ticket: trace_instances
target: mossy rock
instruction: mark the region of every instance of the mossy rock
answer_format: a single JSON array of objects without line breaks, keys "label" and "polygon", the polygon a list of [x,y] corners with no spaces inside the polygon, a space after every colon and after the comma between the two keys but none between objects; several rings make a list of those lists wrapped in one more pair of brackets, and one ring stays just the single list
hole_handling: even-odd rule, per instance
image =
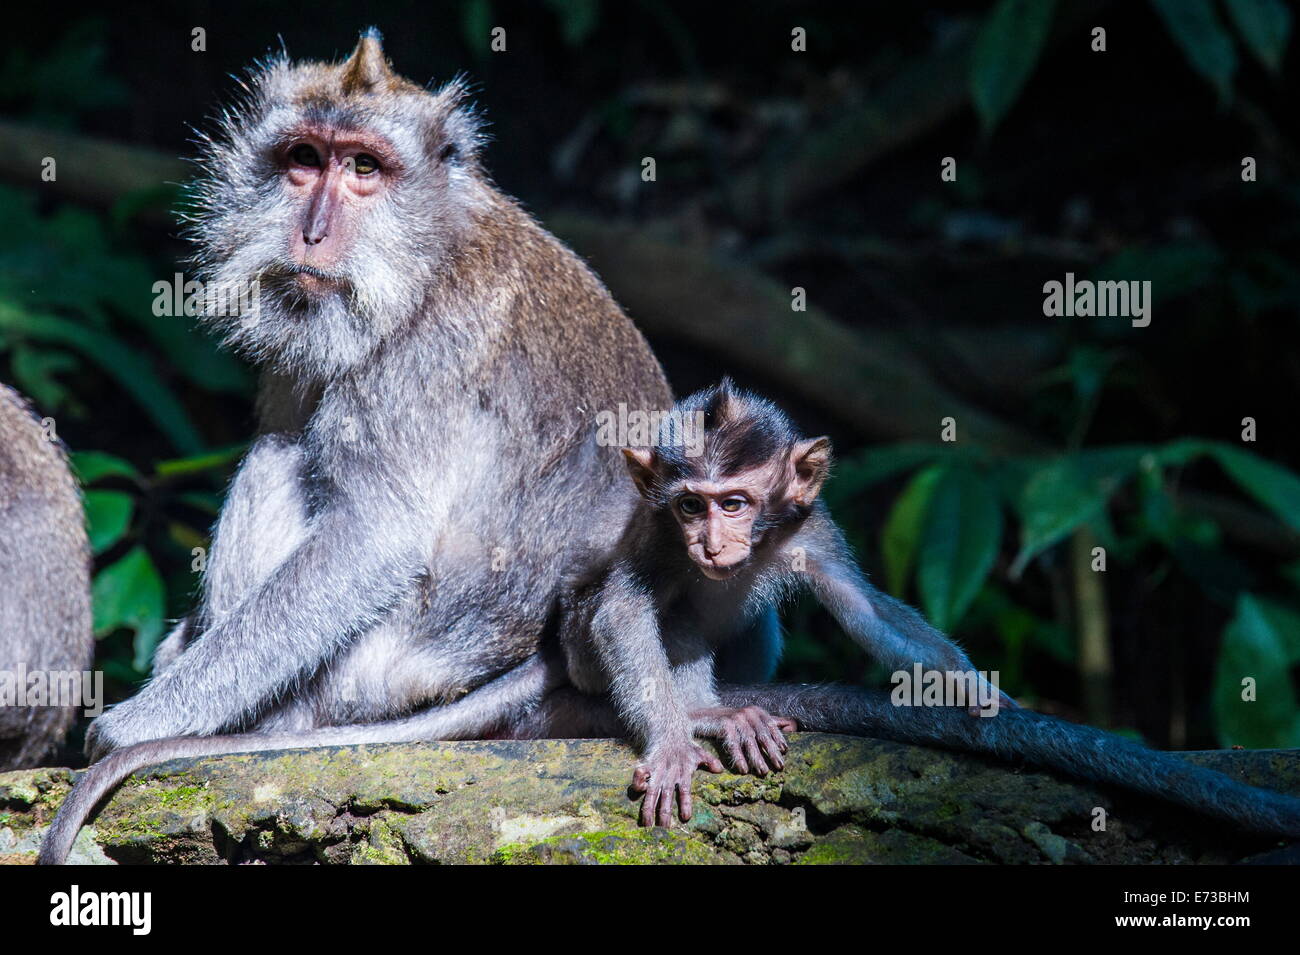
[{"label": "mossy rock", "polygon": [[[764,778],[697,773],[695,816],[670,830],[638,828],[636,804],[627,790],[635,755],[616,740],[486,741],[323,748],[174,761],[138,773],[119,787],[78,840],[73,859],[84,863],[463,864],[719,864],[1226,863],[1275,850],[1282,845],[1141,797],[1080,785],[980,758],[861,738],[799,733],[793,737],[785,771]],[[29,863],[74,775],[66,768],[0,773],[0,863]],[[1185,756],[1251,783],[1300,795],[1300,752],[1226,751]]]}]

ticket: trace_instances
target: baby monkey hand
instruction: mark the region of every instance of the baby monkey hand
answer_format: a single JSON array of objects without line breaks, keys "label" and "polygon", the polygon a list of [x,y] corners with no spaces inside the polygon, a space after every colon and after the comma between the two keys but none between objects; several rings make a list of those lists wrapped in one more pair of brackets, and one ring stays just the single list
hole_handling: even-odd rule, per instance
[{"label": "baby monkey hand", "polygon": [[797,724],[792,718],[773,716],[760,706],[751,705],[738,709],[719,707],[692,711],[693,731],[697,736],[720,740],[733,769],[740,774],[752,773],[762,776],[773,770],[784,769],[784,755],[789,748],[784,734],[797,731]]},{"label": "baby monkey hand", "polygon": [[683,822],[688,821],[692,814],[691,786],[694,770],[699,766],[716,773],[723,771],[723,765],[715,755],[692,741],[688,740],[654,749],[635,770],[632,783],[633,790],[644,794],[640,815],[640,825],[668,827],[672,825],[674,804],[678,805],[680,818]]}]

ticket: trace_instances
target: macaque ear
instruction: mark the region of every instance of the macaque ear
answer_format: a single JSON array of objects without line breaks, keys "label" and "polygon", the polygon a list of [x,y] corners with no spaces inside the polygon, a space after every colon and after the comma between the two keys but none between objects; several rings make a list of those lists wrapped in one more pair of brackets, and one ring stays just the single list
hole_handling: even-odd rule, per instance
[{"label": "macaque ear", "polygon": [[631,477],[643,497],[649,497],[652,484],[656,475],[654,466],[655,460],[653,449],[649,448],[629,448],[622,449],[626,466]]},{"label": "macaque ear", "polygon": [[794,475],[790,485],[791,497],[795,503],[805,506],[811,505],[817,497],[829,473],[831,458],[831,443],[828,437],[817,437],[796,443],[791,451],[790,460]]}]

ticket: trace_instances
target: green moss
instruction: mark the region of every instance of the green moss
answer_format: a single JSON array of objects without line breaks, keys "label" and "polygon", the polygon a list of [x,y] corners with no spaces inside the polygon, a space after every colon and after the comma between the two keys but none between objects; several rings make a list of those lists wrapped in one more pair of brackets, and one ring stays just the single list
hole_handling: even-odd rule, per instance
[{"label": "green moss", "polygon": [[962,808],[960,804],[950,801],[941,803],[935,807],[935,814],[939,819],[946,820],[954,818],[962,813]]},{"label": "green moss", "polygon": [[562,864],[634,865],[647,864],[707,864],[720,862],[716,853],[703,843],[681,832],[660,829],[605,831],[547,838],[535,843],[514,843],[499,848],[491,856],[492,863],[505,865]]},{"label": "green moss", "polygon": [[6,787],[4,795],[5,801],[14,803],[21,807],[34,805],[40,797],[40,792],[32,785],[12,784]]},{"label": "green moss", "polygon": [[107,822],[101,819],[97,821],[96,828],[102,844],[113,844],[143,839],[164,838],[169,835],[164,829],[157,817],[146,815],[120,817]]},{"label": "green moss", "polygon": [[377,817],[370,821],[367,841],[357,845],[353,851],[350,860],[351,864],[370,865],[409,865],[410,861],[401,835],[386,817]]},{"label": "green moss", "polygon": [[180,786],[170,789],[157,790],[157,799],[163,807],[180,810],[192,806],[195,801],[193,797],[206,791],[206,787],[194,785]]}]

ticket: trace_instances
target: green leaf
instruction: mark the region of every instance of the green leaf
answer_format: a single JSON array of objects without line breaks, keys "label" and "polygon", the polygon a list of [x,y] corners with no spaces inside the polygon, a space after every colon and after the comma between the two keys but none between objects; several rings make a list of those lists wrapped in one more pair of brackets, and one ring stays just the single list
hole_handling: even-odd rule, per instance
[{"label": "green leaf", "polygon": [[835,480],[832,487],[843,487],[855,493],[872,485],[936,460],[945,455],[951,456],[951,450],[935,444],[908,442],[871,448],[840,460],[835,470]]},{"label": "green leaf", "polygon": [[1177,509],[1174,501],[1166,488],[1164,470],[1158,462],[1153,460],[1146,463],[1139,473],[1137,482],[1138,510],[1142,527],[1153,537],[1168,546],[1173,544],[1177,537]]},{"label": "green leaf", "polygon": [[0,301],[0,328],[15,331],[32,338],[58,342],[76,349],[116,380],[182,453],[197,453],[204,443],[182,404],[144,359],[112,336],[80,323],[46,313],[29,312],[8,301]]},{"label": "green leaf", "polygon": [[1164,22],[1171,36],[1181,49],[1192,68],[1214,87],[1221,104],[1226,104],[1231,98],[1233,76],[1237,66],[1236,52],[1230,35],[1221,23],[1211,0],[1151,0],[1153,6]]},{"label": "green leaf", "polygon": [[1289,37],[1291,22],[1291,13],[1282,0],[1224,0],[1227,12],[1246,46],[1267,70],[1275,74],[1280,71],[1282,59]]},{"label": "green leaf", "polygon": [[1207,546],[1185,536],[1178,536],[1168,543],[1168,547],[1178,567],[1192,582],[1206,599],[1227,608],[1233,606],[1240,594],[1252,588],[1255,583],[1255,576],[1247,565],[1241,561],[1230,551],[1221,547]]},{"label": "green leaf", "polygon": [[981,588],[993,565],[1000,546],[1002,522],[998,498],[987,480],[972,468],[948,469],[933,492],[923,533],[918,572],[919,591],[927,614],[936,627],[947,631],[960,619]]},{"label": "green leaf", "polygon": [[1134,446],[1117,449],[1103,449],[1053,461],[1033,473],[1023,488],[1015,505],[1021,521],[1021,547],[1010,569],[1011,577],[1018,577],[1032,559],[1085,524],[1102,520],[1108,499],[1137,466],[1142,451]]},{"label": "green leaf", "polygon": [[170,539],[188,553],[192,553],[194,548],[207,548],[209,544],[208,536],[181,522],[174,521],[169,523],[168,532]]},{"label": "green leaf", "polygon": [[1152,304],[1159,305],[1196,292],[1215,281],[1225,262],[1224,254],[1214,243],[1201,240],[1188,240],[1159,245],[1124,249],[1100,264],[1090,275],[1094,281],[1142,280],[1151,282]]},{"label": "green leaf", "polygon": [[1163,466],[1178,467],[1183,467],[1195,459],[1206,455],[1210,453],[1215,443],[1194,437],[1173,441],[1156,450],[1155,454],[1157,463]]},{"label": "green leaf", "polygon": [[216,493],[201,491],[184,492],[178,496],[177,500],[190,507],[215,517],[219,512],[222,501],[222,497]]},{"label": "green leaf", "polygon": [[1279,574],[1295,588],[1300,591],[1300,560],[1283,566],[1279,568]]},{"label": "green leaf", "polygon": [[240,443],[230,447],[190,457],[166,460],[158,463],[155,470],[158,476],[168,478],[187,476],[225,467],[239,460],[247,450],[248,443]]},{"label": "green leaf", "polygon": [[139,475],[133,465],[123,459],[107,453],[95,451],[72,452],[70,459],[74,471],[83,486],[92,484],[103,478],[113,476],[139,480]]},{"label": "green leaf", "polygon": [[1300,478],[1285,468],[1260,457],[1227,444],[1215,443],[1209,449],[1222,468],[1247,492],[1272,511],[1293,529],[1300,530]]},{"label": "green leaf", "polygon": [[[1247,594],[1240,595],[1234,616],[1224,631],[1213,695],[1213,707],[1218,738],[1223,746],[1272,747],[1288,748],[1300,746],[1300,712],[1288,672],[1289,665],[1295,661],[1300,620],[1291,610]],[[1256,700],[1242,700],[1242,680],[1251,677],[1255,682]]]},{"label": "green leaf", "polygon": [[935,465],[917,473],[898,497],[882,530],[882,550],[888,591],[902,598],[914,565],[931,496],[947,467]]},{"label": "green leaf", "polygon": [[1054,11],[1054,0],[999,0],[983,23],[974,44],[970,81],[971,95],[985,134],[990,134],[1013,104],[1033,71],[1048,35]]},{"label": "green leaf", "polygon": [[115,563],[103,569],[96,575],[92,588],[94,632],[100,638],[120,628],[135,630],[135,668],[142,672],[147,670],[154,650],[163,632],[165,607],[163,582],[147,552],[142,547],[136,547]]},{"label": "green leaf", "polygon": [[1197,457],[1208,456],[1214,458],[1223,469],[1241,488],[1274,513],[1293,529],[1300,530],[1300,477],[1288,469],[1231,444],[1200,439],[1185,439],[1169,443],[1156,454],[1162,464],[1183,466]]},{"label": "green leaf", "polygon": [[84,500],[90,542],[93,553],[100,554],[119,541],[129,526],[135,503],[131,495],[117,491],[90,490],[85,493]]},{"label": "green leaf", "polygon": [[37,407],[53,412],[63,407],[70,394],[68,390],[57,378],[58,374],[77,370],[80,364],[75,356],[67,352],[55,349],[36,350],[20,345],[14,349],[11,360],[11,366],[14,378],[24,392],[31,397]]},{"label": "green leaf", "polygon": [[158,345],[161,352],[169,356],[171,365],[179,374],[205,390],[235,394],[245,394],[250,390],[252,377],[246,368],[229,353],[219,350],[213,340],[201,332],[190,317],[153,316],[150,309],[141,308],[130,313],[136,325]]}]

